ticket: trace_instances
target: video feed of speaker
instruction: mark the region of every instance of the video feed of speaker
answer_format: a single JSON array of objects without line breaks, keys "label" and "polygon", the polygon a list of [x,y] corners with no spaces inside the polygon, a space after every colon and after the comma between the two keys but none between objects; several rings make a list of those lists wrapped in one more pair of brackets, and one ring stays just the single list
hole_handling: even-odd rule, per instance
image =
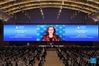
[{"label": "video feed of speaker", "polygon": [[[43,41],[99,41],[99,38],[98,25],[4,25],[3,32],[3,36],[4,34],[3,39],[5,41],[38,41],[36,42]],[[50,36],[53,35],[53,37]]]}]

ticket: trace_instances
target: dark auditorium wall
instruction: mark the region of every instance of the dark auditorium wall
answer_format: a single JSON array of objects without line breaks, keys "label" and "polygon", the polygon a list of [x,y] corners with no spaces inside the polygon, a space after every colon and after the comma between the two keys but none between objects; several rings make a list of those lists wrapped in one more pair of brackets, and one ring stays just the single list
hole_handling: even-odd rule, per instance
[{"label": "dark auditorium wall", "polygon": [[2,39],[2,21],[0,19],[0,42]]},{"label": "dark auditorium wall", "polygon": [[44,24],[48,24],[48,23],[52,24],[57,23],[62,24],[60,23],[65,24],[94,24],[95,22],[88,16],[86,16],[88,15],[82,12],[79,12],[74,10],[64,9],[62,9],[62,11],[60,15],[59,19],[57,19],[58,11],[59,13],[59,8],[44,8],[42,9],[44,14],[44,19],[42,19],[42,15],[41,14],[40,9],[36,9],[30,10],[19,12],[13,15],[12,19],[11,17],[10,20],[9,19],[8,23],[13,24],[33,24],[31,23],[35,24],[39,24],[37,23]]},{"label": "dark auditorium wall", "polygon": [[9,42],[4,42],[3,39],[3,21],[0,20],[0,46],[8,46],[9,44]]},{"label": "dark auditorium wall", "polygon": [[93,42],[93,46],[95,46],[99,47],[99,42]]}]

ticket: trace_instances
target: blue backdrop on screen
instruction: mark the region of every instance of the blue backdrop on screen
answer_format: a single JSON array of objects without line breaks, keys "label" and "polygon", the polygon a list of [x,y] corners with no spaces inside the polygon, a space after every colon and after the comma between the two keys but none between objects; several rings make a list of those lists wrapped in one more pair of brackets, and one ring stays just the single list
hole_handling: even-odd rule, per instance
[{"label": "blue backdrop on screen", "polygon": [[[4,25],[4,41],[42,41],[43,34],[44,35],[47,33],[45,32],[48,26],[50,26],[50,25]],[[56,30],[56,34],[59,35],[62,41],[98,41],[98,25],[51,25],[52,26],[54,26]]]}]

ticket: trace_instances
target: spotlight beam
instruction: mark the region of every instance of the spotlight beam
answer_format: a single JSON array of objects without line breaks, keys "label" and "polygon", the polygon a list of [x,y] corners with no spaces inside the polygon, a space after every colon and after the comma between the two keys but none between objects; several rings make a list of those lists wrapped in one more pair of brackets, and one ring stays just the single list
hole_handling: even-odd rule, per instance
[{"label": "spotlight beam", "polygon": [[[63,8],[63,6],[60,6],[60,8],[57,15],[57,19],[59,19],[60,16]],[[64,0],[62,0],[62,5],[64,5]]]},{"label": "spotlight beam", "polygon": [[42,8],[40,6],[40,10],[42,18],[43,20],[44,18],[44,13]]},{"label": "spotlight beam", "polygon": [[40,8],[39,7],[41,15],[43,20],[44,20],[44,14],[41,3],[40,4],[40,0],[39,0]]}]

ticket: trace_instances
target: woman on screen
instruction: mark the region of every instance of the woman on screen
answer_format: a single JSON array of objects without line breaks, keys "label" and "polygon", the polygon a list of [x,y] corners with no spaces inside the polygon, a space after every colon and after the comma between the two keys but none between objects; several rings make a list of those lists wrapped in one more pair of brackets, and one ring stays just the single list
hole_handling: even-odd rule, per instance
[{"label": "woman on screen", "polygon": [[49,26],[46,31],[47,32],[46,35],[43,36],[42,41],[51,41],[49,42],[56,41],[60,41],[60,37],[54,33],[56,33],[56,32],[55,28],[53,26]]}]

